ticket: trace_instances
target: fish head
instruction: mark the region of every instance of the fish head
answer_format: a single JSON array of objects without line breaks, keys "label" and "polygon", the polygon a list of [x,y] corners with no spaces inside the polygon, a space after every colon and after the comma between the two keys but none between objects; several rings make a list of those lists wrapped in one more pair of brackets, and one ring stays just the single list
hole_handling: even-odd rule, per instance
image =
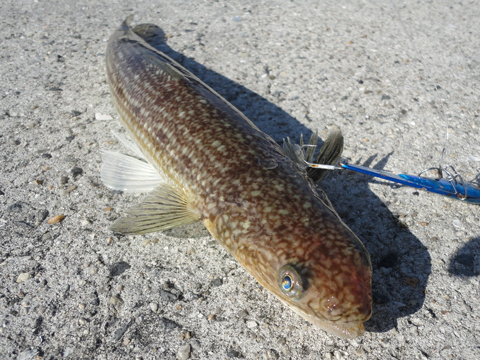
[{"label": "fish head", "polygon": [[299,247],[287,249],[276,259],[278,263],[275,267],[276,278],[271,287],[272,291],[279,297],[282,302],[309,322],[331,334],[346,338],[355,338],[364,334],[364,323],[370,318],[372,311],[372,292],[371,288],[372,274],[370,258],[367,251],[357,237],[343,224],[336,224],[338,232],[332,229],[326,234],[311,233],[305,235],[306,239],[296,242]]},{"label": "fish head", "polygon": [[346,338],[355,338],[364,334],[364,322],[370,318],[372,310],[371,285],[370,286],[371,277],[367,275],[367,279],[343,274],[338,274],[333,281],[328,281],[329,286],[324,282],[320,283],[318,275],[303,276],[302,273],[309,273],[308,267],[294,266],[287,264],[280,269],[278,276],[278,285],[281,293],[279,297],[285,304],[312,324],[332,334]]}]

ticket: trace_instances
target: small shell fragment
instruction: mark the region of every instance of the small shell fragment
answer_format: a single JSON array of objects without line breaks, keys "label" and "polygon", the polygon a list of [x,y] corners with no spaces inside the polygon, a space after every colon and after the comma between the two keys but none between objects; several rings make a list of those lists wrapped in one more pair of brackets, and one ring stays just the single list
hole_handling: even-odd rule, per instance
[{"label": "small shell fragment", "polygon": [[63,215],[57,215],[52,217],[48,220],[48,224],[55,224],[60,222],[64,220],[65,216]]},{"label": "small shell fragment", "polygon": [[24,282],[30,279],[31,278],[31,274],[29,273],[21,273],[18,277],[16,281],[18,282],[16,283],[19,283]]},{"label": "small shell fragment", "polygon": [[96,113],[95,114],[95,118],[96,120],[105,121],[111,120],[114,118],[111,116],[106,114]]}]

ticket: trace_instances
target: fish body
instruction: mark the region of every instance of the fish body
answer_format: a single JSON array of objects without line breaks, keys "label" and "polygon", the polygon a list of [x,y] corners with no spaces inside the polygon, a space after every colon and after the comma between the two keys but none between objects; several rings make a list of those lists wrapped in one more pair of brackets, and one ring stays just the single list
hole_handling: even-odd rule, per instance
[{"label": "fish body", "polygon": [[[308,177],[306,171],[288,157],[279,145],[230,104],[197,78],[174,61],[148,44],[129,27],[128,18],[111,37],[108,43],[106,58],[107,77],[114,104],[127,131],[147,161],[158,173],[158,185],[145,200],[113,225],[113,230],[125,233],[144,233],[162,230],[198,220],[202,221],[215,239],[262,285],[274,294],[290,308],[315,325],[338,336],[353,338],[364,333],[363,323],[371,316],[371,264],[367,250],[326,201],[319,196],[313,183]],[[121,176],[121,170],[113,170],[115,164],[101,175],[111,187],[129,190],[112,176],[108,182],[109,172]]]}]

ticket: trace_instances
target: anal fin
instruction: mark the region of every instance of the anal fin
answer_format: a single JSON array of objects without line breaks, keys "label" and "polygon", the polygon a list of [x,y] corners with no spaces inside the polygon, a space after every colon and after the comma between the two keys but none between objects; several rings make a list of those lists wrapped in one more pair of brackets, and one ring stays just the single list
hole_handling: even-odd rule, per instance
[{"label": "anal fin", "polygon": [[134,206],[128,210],[126,216],[119,219],[110,227],[111,231],[127,234],[144,234],[166,230],[174,227],[188,224],[196,221],[200,219],[200,214],[190,207],[187,195],[180,188],[166,184],[162,184],[156,188],[139,204]]}]

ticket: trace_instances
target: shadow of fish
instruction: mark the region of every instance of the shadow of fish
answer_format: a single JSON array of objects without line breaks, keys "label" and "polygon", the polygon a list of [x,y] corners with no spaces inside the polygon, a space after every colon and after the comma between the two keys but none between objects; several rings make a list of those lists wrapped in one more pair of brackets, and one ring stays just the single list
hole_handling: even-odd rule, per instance
[{"label": "shadow of fish", "polygon": [[[371,282],[372,271],[369,255],[362,243],[337,215],[325,195],[319,195],[304,166],[293,160],[280,146],[223,98],[183,67],[145,42],[141,28],[130,29],[130,16],[108,41],[106,60],[107,76],[114,104],[133,143],[121,137],[121,141],[136,153],[136,158],[104,150],[101,177],[107,186],[118,190],[150,193],[141,203],[128,210],[126,215],[111,226],[113,231],[128,234],[143,234],[167,229],[201,220],[210,232],[260,284],[276,295],[287,306],[318,327],[338,336],[352,338],[362,335],[364,331],[363,322],[370,318],[372,309]],[[317,159],[333,164],[340,155],[344,142],[338,130],[328,138]],[[321,171],[309,175],[315,179],[323,178]]]}]

